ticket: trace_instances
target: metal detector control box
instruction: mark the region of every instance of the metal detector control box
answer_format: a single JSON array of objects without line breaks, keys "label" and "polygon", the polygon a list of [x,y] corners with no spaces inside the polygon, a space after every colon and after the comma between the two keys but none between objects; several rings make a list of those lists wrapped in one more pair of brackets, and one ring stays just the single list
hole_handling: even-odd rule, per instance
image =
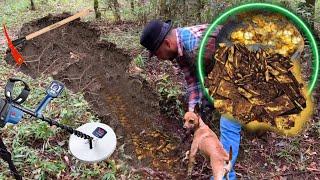
[{"label": "metal detector control box", "polygon": [[46,91],[46,95],[40,103],[36,109],[35,112],[38,118],[42,116],[42,112],[48,104],[53,98],[57,98],[62,92],[64,88],[64,84],[58,81],[54,80],[54,82],[53,80],[49,86]]},{"label": "metal detector control box", "polygon": [[50,85],[47,89],[46,91],[47,95],[48,95],[53,98],[55,98],[59,96],[62,92],[64,88],[64,84],[60,83],[62,82],[57,81],[53,80],[55,81],[52,81]]}]

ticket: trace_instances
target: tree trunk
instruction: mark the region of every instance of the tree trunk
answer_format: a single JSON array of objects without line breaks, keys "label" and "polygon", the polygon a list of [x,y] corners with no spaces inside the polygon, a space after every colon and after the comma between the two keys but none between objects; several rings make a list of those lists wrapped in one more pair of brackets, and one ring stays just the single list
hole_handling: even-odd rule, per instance
[{"label": "tree trunk", "polygon": [[198,24],[199,23],[201,22],[201,13],[203,10],[203,6],[201,0],[197,0],[197,7],[196,12],[197,10],[196,15]]},{"label": "tree trunk", "polygon": [[95,15],[96,19],[101,19],[101,12],[99,10],[99,4],[98,0],[94,0],[94,5]]},{"label": "tree trunk", "polygon": [[[144,11],[143,14],[143,23],[145,24],[147,21],[147,11]],[[147,0],[141,0],[143,1],[143,5],[146,6]],[[150,9],[149,8],[149,10],[150,10]]]},{"label": "tree trunk", "polygon": [[160,15],[159,13],[160,17],[165,18],[166,18],[166,0],[159,0],[159,11]]},{"label": "tree trunk", "polygon": [[31,0],[31,10],[35,10],[35,6],[33,0]]},{"label": "tree trunk", "polygon": [[[140,11],[142,10],[139,11],[138,16],[139,24],[145,24],[147,21],[147,12],[145,8],[144,10]],[[146,1],[144,0],[139,0],[138,2],[138,6],[140,7],[144,7],[146,5]]]},{"label": "tree trunk", "polygon": [[187,0],[183,0],[183,3],[182,8],[183,6],[182,10],[183,18],[182,16],[183,20],[183,25],[189,24],[187,22],[188,17],[187,19],[188,16],[187,13],[188,15],[187,10],[188,12],[188,7],[186,1]]},{"label": "tree trunk", "polygon": [[156,19],[158,17],[159,11],[158,4],[158,0],[150,0],[150,5],[149,14],[152,14],[152,19]]},{"label": "tree trunk", "polygon": [[175,19],[176,16],[178,11],[178,8],[180,8],[178,5],[178,1],[171,1],[169,8],[170,8],[169,11],[169,15],[170,13],[169,18],[170,19]]},{"label": "tree trunk", "polygon": [[313,29],[314,27],[315,13],[315,9],[316,3],[315,5],[315,0],[306,0],[306,5],[307,9],[309,9],[311,14],[310,17],[310,25]]},{"label": "tree trunk", "polygon": [[119,4],[117,0],[112,0],[113,4],[114,12],[115,21],[118,22],[122,21],[121,20],[119,8]]},{"label": "tree trunk", "polygon": [[134,13],[134,0],[131,0],[130,2],[131,12]]}]

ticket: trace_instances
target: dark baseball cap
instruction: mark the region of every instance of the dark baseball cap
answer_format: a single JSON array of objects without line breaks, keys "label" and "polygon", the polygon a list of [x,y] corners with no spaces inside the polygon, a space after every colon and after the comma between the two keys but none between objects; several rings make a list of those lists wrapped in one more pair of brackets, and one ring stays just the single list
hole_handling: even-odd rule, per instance
[{"label": "dark baseball cap", "polygon": [[157,50],[160,46],[167,35],[170,31],[172,27],[172,21],[170,20],[163,22],[159,20],[152,20],[145,26],[140,38],[140,44],[150,51],[151,54],[149,55],[153,55]]}]

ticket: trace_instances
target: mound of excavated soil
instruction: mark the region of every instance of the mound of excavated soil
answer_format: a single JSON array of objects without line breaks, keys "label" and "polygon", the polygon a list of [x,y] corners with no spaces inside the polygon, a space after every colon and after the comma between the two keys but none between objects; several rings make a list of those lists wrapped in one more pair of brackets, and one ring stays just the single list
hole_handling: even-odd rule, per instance
[{"label": "mound of excavated soil", "polygon": [[[22,45],[18,48],[26,60],[26,64],[21,65],[21,71],[35,78],[43,74],[54,77],[54,79],[61,81],[70,89],[75,92],[84,92],[86,100],[89,102],[93,110],[101,119],[105,123],[111,126],[115,131],[119,140],[118,147],[122,146],[114,155],[114,158],[123,160],[129,163],[138,169],[141,167],[149,167],[157,171],[163,171],[165,174],[149,173],[166,179],[170,176],[176,179],[184,179],[186,172],[186,163],[182,163],[182,159],[186,150],[190,147],[190,142],[186,143],[181,143],[182,128],[179,122],[171,122],[162,117],[159,112],[159,104],[158,96],[147,82],[138,77],[133,77],[128,74],[128,69],[131,58],[121,50],[116,48],[114,44],[99,40],[100,33],[97,26],[85,22],[75,21],[35,38]],[[20,36],[26,35],[56,22],[70,15],[68,13],[56,16],[48,16],[38,20],[25,24],[21,30]],[[8,63],[13,64],[12,56],[8,54],[5,59]],[[124,152],[119,151],[123,146],[124,144]],[[203,169],[209,170],[205,167],[201,167]],[[142,170],[141,173],[148,174]]]}]

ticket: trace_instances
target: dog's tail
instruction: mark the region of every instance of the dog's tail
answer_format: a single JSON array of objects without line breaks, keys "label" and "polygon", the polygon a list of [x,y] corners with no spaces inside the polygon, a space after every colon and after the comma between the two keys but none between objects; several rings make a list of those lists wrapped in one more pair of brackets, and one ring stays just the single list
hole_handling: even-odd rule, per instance
[{"label": "dog's tail", "polygon": [[232,167],[232,162],[231,164],[232,158],[232,146],[230,146],[229,155],[229,159],[227,165],[225,169],[226,170],[225,173],[226,180],[229,180],[229,172],[231,171]]},{"label": "dog's tail", "polygon": [[232,146],[230,146],[229,155],[229,160],[231,163],[232,157]]}]

